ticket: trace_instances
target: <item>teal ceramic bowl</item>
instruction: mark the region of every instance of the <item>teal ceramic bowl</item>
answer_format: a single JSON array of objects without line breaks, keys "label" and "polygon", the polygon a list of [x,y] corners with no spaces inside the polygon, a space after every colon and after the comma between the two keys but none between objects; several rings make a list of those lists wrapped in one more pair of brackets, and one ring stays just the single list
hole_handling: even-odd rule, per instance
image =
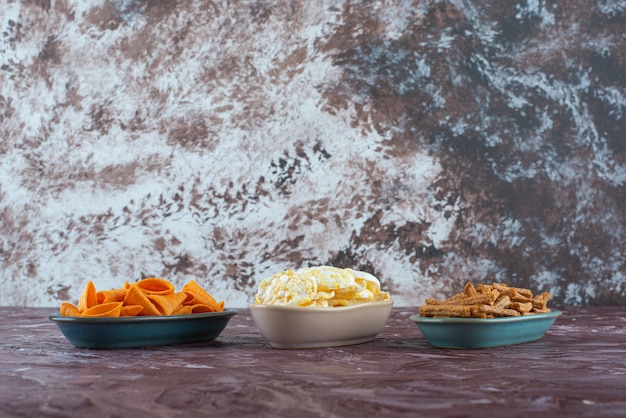
[{"label": "teal ceramic bowl", "polygon": [[459,348],[472,349],[514,345],[534,341],[542,338],[562,312],[558,310],[553,310],[548,313],[515,317],[490,318],[486,319],[468,318],[442,318],[422,317],[416,314],[409,318],[414,321],[425,338],[435,347],[448,348]]},{"label": "teal ceramic bowl", "polygon": [[48,316],[56,324],[70,343],[76,347],[90,349],[119,349],[195,343],[213,340],[219,336],[233,316],[237,314],[237,310],[227,310],[219,312],[164,316],[147,316],[108,318],[73,317],[56,315]]}]

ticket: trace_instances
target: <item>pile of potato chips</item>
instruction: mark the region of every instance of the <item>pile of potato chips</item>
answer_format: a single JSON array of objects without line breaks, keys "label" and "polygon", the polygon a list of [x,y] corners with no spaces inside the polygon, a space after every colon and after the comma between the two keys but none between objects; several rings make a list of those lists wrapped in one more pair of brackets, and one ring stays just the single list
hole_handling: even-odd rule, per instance
[{"label": "pile of potato chips", "polygon": [[483,318],[506,317],[527,315],[551,312],[547,304],[552,295],[548,292],[534,296],[531,290],[517,287],[509,287],[506,283],[480,284],[475,287],[469,281],[465,286],[463,291],[445,300],[426,299],[424,304],[418,309],[421,317],[452,317]]},{"label": "pile of potato chips", "polygon": [[106,317],[137,316],[152,316],[175,315],[223,311],[224,302],[218,302],[205,290],[193,280],[189,281],[180,292],[176,292],[173,284],[165,279],[157,278],[146,278],[132,284],[126,282],[122,288],[98,291],[92,281],[88,282],[76,306],[68,302],[63,302],[60,307],[60,316]]},{"label": "pile of potato chips", "polygon": [[348,306],[366,302],[381,301],[390,299],[389,293],[381,291],[380,283],[377,278],[366,272],[349,269],[344,269],[328,266],[320,266],[300,269],[296,271],[290,269],[276,274],[261,281],[255,299],[256,304],[288,305],[304,307],[325,307]]}]

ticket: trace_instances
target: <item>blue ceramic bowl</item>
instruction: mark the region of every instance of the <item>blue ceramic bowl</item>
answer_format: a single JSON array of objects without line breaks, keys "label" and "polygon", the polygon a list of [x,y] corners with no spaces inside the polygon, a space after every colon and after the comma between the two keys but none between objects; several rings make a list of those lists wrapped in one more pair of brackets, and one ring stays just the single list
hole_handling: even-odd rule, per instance
[{"label": "blue ceramic bowl", "polygon": [[147,316],[107,318],[72,317],[68,316],[52,315],[48,317],[56,323],[65,337],[75,346],[79,348],[96,349],[119,349],[166,345],[184,344],[211,341],[218,337],[232,317],[237,314],[237,310],[226,310],[219,312],[164,316]]},{"label": "blue ceramic bowl", "polygon": [[442,318],[422,317],[416,314],[410,317],[417,325],[424,337],[434,346],[444,348],[464,348],[471,349],[504,346],[524,343],[541,339],[562,312],[558,310],[553,310],[548,313],[522,316],[481,319],[475,318]]}]

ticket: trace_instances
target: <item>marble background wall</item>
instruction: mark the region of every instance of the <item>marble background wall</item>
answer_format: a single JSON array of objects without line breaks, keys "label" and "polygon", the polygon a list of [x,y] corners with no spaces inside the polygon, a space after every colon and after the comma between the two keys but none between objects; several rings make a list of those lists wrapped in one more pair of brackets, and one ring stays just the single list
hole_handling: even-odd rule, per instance
[{"label": "marble background wall", "polygon": [[99,288],[111,288],[152,274],[180,284],[194,278],[231,307],[246,307],[262,278],[287,268],[323,264],[364,269],[378,276],[400,306],[420,305],[424,299],[456,292],[466,282],[502,281],[554,293],[554,304],[626,304],[626,34],[626,1],[607,0],[288,1],[0,0],[0,305],[56,306],[63,300],[76,300],[88,279]]}]

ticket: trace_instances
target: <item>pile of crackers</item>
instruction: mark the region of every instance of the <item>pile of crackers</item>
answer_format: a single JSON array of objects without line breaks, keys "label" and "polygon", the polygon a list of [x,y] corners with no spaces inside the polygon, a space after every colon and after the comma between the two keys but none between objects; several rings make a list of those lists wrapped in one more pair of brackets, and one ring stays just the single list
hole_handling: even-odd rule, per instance
[{"label": "pile of crackers", "polygon": [[426,299],[424,305],[420,306],[419,313],[421,317],[445,317],[484,318],[507,317],[546,313],[552,311],[546,306],[551,296],[548,291],[535,296],[530,289],[511,287],[504,283],[480,284],[475,287],[470,281],[464,286],[464,291],[444,300]]}]

